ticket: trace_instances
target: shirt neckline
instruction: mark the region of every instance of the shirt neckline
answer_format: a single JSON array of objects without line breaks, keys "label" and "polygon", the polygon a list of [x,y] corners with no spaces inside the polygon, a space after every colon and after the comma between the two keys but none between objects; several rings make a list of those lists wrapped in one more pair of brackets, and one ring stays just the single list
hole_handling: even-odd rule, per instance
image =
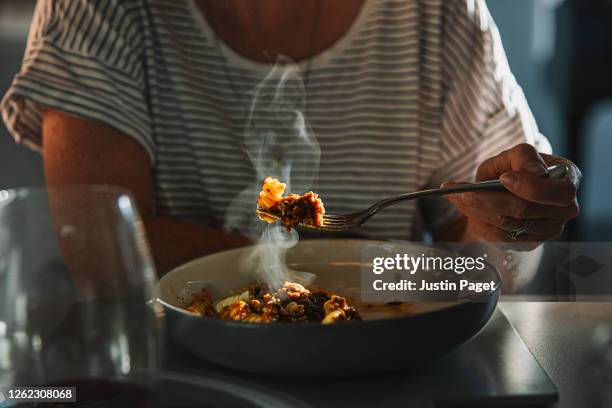
[{"label": "shirt neckline", "polygon": [[[275,64],[271,62],[262,62],[251,59],[239,53],[217,36],[203,14],[198,8],[195,0],[187,0],[188,5],[196,26],[198,27],[204,36],[212,42],[217,41],[222,55],[231,66],[235,66],[263,73],[267,73],[273,68]],[[357,16],[347,31],[334,44],[311,57],[300,61],[296,64],[303,70],[309,67],[313,69],[326,64],[332,58],[347,47],[359,31],[369,15],[374,1],[370,0],[365,0]]]}]

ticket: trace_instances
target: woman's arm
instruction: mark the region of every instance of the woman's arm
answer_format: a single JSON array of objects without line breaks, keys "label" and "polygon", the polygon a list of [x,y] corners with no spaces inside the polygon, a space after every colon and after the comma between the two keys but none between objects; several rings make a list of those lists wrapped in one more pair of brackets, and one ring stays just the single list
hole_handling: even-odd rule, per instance
[{"label": "woman's arm", "polygon": [[80,184],[101,184],[121,186],[131,191],[144,221],[149,241],[159,274],[163,274],[173,267],[196,257],[226,249],[247,245],[250,241],[245,236],[230,234],[218,229],[165,217],[154,216],[153,182],[151,175],[149,157],[143,148],[133,139],[110,127],[53,110],[46,110],[43,117],[43,152],[46,183],[49,187]]}]

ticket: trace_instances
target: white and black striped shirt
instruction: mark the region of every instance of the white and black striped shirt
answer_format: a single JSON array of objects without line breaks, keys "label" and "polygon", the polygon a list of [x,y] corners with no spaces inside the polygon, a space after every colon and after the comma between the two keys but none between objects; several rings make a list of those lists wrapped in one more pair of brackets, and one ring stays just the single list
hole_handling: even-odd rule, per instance
[{"label": "white and black striped shirt", "polygon": [[[39,0],[22,67],[1,104],[4,121],[16,140],[36,149],[41,147],[41,107],[49,107],[112,126],[138,141],[150,156],[155,186],[157,213],[222,225],[230,201],[255,181],[256,174],[243,148],[249,103],[248,96],[273,66],[248,60],[218,40],[191,0]],[[550,150],[546,139],[540,135],[521,90],[509,70],[499,36],[483,0],[366,0],[356,20],[340,41],[311,60],[300,63],[302,71],[308,70],[306,116],[321,148],[319,176],[312,188],[321,195],[329,212],[340,213],[361,209],[382,198],[439,184],[446,179],[471,180],[480,161],[525,140],[541,150]],[[419,239],[423,226],[438,228],[457,214],[443,198],[418,204],[409,203],[385,210],[363,228],[371,237]],[[254,200],[250,196],[245,204],[252,215]]]}]

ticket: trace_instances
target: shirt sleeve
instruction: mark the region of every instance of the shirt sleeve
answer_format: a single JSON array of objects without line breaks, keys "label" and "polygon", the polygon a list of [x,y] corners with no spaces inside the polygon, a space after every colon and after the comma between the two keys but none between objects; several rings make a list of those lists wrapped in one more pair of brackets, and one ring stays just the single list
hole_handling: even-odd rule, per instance
[{"label": "shirt sleeve", "polygon": [[[478,165],[486,159],[520,143],[530,143],[540,152],[550,153],[551,147],[546,138],[541,135],[523,92],[510,69],[497,28],[483,0],[451,0],[443,2],[442,22],[443,26],[441,66],[445,91],[443,95],[443,108],[438,151],[440,165],[429,181],[429,188],[436,188],[446,180],[473,181]],[[457,210],[443,196],[421,202],[421,209],[428,226],[433,232],[459,216]]]},{"label": "shirt sleeve", "polygon": [[152,135],[143,61],[143,49],[142,9],[137,2],[126,0],[38,0],[33,18],[22,66],[3,99],[0,108],[6,126],[17,142],[39,150],[42,144],[41,125],[43,109],[50,108],[110,126],[135,139],[145,149],[153,164],[155,156],[155,147]]}]

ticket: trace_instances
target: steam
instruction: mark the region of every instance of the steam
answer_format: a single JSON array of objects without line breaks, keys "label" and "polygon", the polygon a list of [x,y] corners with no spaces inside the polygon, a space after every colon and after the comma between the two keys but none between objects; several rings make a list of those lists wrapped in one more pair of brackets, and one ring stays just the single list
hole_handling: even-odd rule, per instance
[{"label": "steam", "polygon": [[253,273],[272,287],[278,287],[284,280],[299,279],[299,276],[291,275],[286,266],[285,257],[286,250],[298,244],[298,233],[293,229],[290,234],[277,224],[267,224],[257,219],[255,212],[257,196],[266,177],[271,176],[287,184],[286,193],[303,193],[311,189],[318,175],[320,156],[320,148],[315,136],[304,115],[306,104],[306,94],[299,67],[287,58],[281,57],[267,75],[254,89],[244,136],[244,149],[252,164],[255,171],[255,180],[230,203],[225,220],[225,227],[229,230],[238,230],[250,236],[258,238],[258,244],[254,249],[243,261],[243,272]]}]

